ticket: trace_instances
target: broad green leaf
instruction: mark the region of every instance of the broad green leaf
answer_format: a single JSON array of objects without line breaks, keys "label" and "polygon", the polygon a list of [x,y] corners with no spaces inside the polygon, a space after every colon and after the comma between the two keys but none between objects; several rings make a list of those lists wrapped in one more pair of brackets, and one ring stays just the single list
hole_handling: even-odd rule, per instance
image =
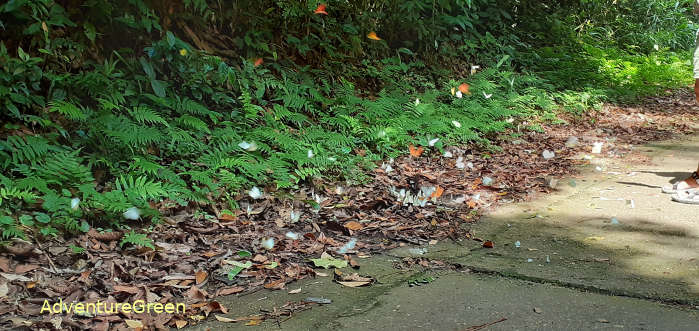
[{"label": "broad green leaf", "polygon": [[174,35],[171,31],[167,31],[166,36],[168,44],[170,47],[170,48],[174,47],[175,43],[176,43],[176,39]]},{"label": "broad green leaf", "polygon": [[81,224],[80,229],[83,232],[88,232],[90,228],[89,224],[84,220],[83,220]]},{"label": "broad green leaf", "polygon": [[23,215],[19,217],[19,219],[20,223],[26,226],[33,226],[34,224],[33,217],[29,215]]},{"label": "broad green leaf", "polygon": [[152,87],[155,94],[160,97],[166,97],[165,88],[161,81],[155,79],[151,79],[150,82]]},{"label": "broad green leaf", "polygon": [[317,259],[311,259],[311,260],[317,268],[318,267],[322,267],[326,269],[331,268],[329,267],[342,268],[347,267],[348,264],[346,260],[342,260],[333,258],[319,258]]},{"label": "broad green leaf", "polygon": [[85,22],[84,25],[84,31],[85,35],[90,41],[94,43],[96,38],[96,28],[91,23],[87,22]]},{"label": "broad green leaf", "polygon": [[51,219],[50,216],[44,213],[37,212],[35,217],[38,222],[46,224],[50,223]]}]

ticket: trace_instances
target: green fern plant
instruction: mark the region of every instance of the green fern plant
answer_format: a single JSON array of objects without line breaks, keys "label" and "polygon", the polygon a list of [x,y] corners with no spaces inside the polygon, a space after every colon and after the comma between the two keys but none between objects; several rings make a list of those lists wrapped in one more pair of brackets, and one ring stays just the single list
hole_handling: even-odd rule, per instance
[{"label": "green fern plant", "polygon": [[146,234],[138,233],[132,230],[132,231],[125,233],[122,238],[120,242],[120,246],[122,247],[127,244],[136,246],[141,247],[146,247],[155,250],[152,239],[148,238]]}]

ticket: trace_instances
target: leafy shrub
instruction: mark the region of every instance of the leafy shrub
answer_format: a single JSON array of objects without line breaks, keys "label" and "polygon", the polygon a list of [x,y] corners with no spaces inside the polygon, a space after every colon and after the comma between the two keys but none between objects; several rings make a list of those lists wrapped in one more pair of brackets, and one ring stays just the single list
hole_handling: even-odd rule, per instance
[{"label": "leafy shrub", "polygon": [[[562,108],[579,113],[607,98],[635,96],[657,92],[662,85],[679,86],[686,83],[685,53],[658,52],[648,56],[631,54],[616,45],[599,44],[592,29],[578,30],[571,24],[580,18],[559,6],[551,6],[552,18],[538,26],[527,11],[541,7],[539,2],[482,0],[328,1],[329,16],[312,14],[319,1],[237,1],[222,7],[203,0],[157,3],[138,0],[89,1],[80,7],[50,0],[12,0],[0,6],[0,102],[7,111],[0,114],[0,229],[3,239],[22,236],[35,229],[45,236],[86,231],[92,226],[123,226],[124,212],[134,207],[143,212],[137,218],[158,220],[161,210],[222,203],[236,209],[235,193],[256,185],[290,189],[314,177],[354,178],[375,160],[404,153],[410,143],[438,152],[445,144],[486,143],[488,137],[507,128],[513,116],[543,116],[550,118]],[[622,30],[624,20],[603,11],[598,2],[579,4],[605,27]],[[467,80],[473,93],[461,99],[451,96],[450,90]],[[541,46],[545,26],[554,26],[555,45]],[[145,235],[132,232],[121,242],[147,246]],[[658,36],[669,35],[670,25],[660,20],[653,26]],[[376,31],[384,40],[375,41],[364,38],[369,31]],[[471,64],[484,67],[478,74],[469,75]],[[688,41],[679,38],[666,47],[679,47]],[[672,12],[682,18],[685,3]],[[640,34],[629,34],[626,39],[643,41]],[[434,148],[427,145],[434,137],[441,140]],[[635,24],[632,31],[644,31],[641,23]]]}]

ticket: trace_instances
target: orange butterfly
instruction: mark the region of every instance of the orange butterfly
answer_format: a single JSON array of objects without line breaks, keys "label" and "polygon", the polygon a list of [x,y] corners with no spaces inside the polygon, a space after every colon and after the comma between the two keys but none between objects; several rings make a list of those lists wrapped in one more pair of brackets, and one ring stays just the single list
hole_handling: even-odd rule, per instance
[{"label": "orange butterfly", "polygon": [[383,40],[377,36],[376,32],[372,31],[367,34],[367,38],[373,40],[374,40],[378,41]]},{"label": "orange butterfly", "polygon": [[444,189],[439,186],[437,186],[435,191],[430,195],[430,198],[438,198],[444,193]]},{"label": "orange butterfly", "polygon": [[471,95],[470,88],[469,84],[463,83],[460,86],[459,84],[458,90],[464,94],[466,94]]},{"label": "orange butterfly", "polygon": [[410,155],[414,157],[419,157],[423,152],[423,147],[416,148],[411,144],[409,147]]},{"label": "orange butterfly", "polygon": [[326,12],[326,5],[324,4],[319,4],[317,8],[315,9],[314,14],[318,14],[327,15],[329,14]]},{"label": "orange butterfly", "polygon": [[262,64],[263,62],[263,58],[257,58],[254,63],[254,67],[256,67]]}]

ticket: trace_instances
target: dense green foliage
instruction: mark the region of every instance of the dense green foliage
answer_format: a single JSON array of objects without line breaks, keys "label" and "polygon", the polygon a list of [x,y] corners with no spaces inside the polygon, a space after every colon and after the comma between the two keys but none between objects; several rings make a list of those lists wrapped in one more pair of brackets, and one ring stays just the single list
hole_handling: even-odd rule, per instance
[{"label": "dense green foliage", "polygon": [[[561,1],[559,6],[548,6],[540,2],[480,0],[326,1],[328,15],[313,14],[320,1],[236,1],[226,4],[202,0],[168,1],[119,0],[103,1],[11,0],[0,6],[0,121],[0,229],[3,238],[22,236],[36,228],[44,235],[83,231],[109,224],[123,226],[124,213],[139,208],[134,218],[158,219],[160,213],[190,205],[227,204],[226,208],[237,208],[238,194],[256,185],[285,190],[316,176],[362,180],[362,167],[385,157],[404,153],[410,143],[438,151],[446,144],[488,141],[488,137],[506,129],[514,117],[546,118],[563,109],[578,113],[596,107],[604,98],[629,99],[686,84],[689,78],[688,53],[695,35],[688,14],[690,1],[580,1]],[[148,239],[132,231],[121,243],[148,246]],[[449,91],[467,81],[473,93],[457,99]],[[375,41],[364,37],[373,30],[384,40]],[[441,139],[433,147],[427,146],[433,138]],[[471,75],[474,64],[483,69]]]}]

